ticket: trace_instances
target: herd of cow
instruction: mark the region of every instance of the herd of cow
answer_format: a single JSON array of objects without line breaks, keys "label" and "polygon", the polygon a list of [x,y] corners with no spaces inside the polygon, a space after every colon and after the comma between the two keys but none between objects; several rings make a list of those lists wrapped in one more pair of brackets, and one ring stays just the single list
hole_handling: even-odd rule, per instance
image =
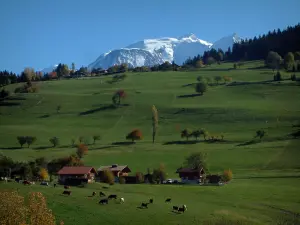
[{"label": "herd of cow", "polygon": [[[107,204],[110,202],[108,201],[114,199],[116,200],[118,199],[116,194],[111,194],[106,198],[100,199],[99,204],[103,204],[101,205]],[[182,207],[178,206],[174,206],[172,207],[172,211],[181,213],[181,212],[183,213],[188,210],[186,205],[182,205]],[[146,209],[147,209],[149,204],[153,204],[154,203],[154,199],[150,199],[149,202],[142,202],[140,206],[137,208]],[[67,190],[64,190],[62,194],[65,195],[71,195],[71,191]],[[101,191],[99,194],[100,197],[106,197],[106,194]],[[124,203],[125,201],[126,200],[122,197],[120,197],[119,200],[120,203]],[[171,202],[171,198],[167,198],[165,201],[165,203],[169,203]],[[93,192],[91,197],[92,197],[96,196],[97,192]],[[71,187],[69,186],[64,186],[64,189],[68,189]]]}]

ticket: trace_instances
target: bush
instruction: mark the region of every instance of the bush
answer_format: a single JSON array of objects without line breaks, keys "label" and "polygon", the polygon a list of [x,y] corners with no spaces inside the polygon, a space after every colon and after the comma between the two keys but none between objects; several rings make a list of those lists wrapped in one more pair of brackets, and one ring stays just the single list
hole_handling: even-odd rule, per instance
[{"label": "bush", "polygon": [[136,182],[139,183],[144,183],[144,177],[143,173],[139,172],[137,172],[136,175]]},{"label": "bush", "polygon": [[49,139],[50,143],[54,146],[52,147],[55,147],[59,145],[59,139],[56,137],[51,138]]},{"label": "bush", "polygon": [[229,168],[228,170],[224,170],[222,178],[224,182],[228,182],[232,180],[233,176],[232,172]]},{"label": "bush", "polygon": [[104,170],[103,173],[102,177],[102,181],[111,185],[113,185],[115,180],[115,178],[113,174],[110,170]]},{"label": "bush", "polygon": [[119,183],[122,184],[126,184],[126,179],[122,176],[120,176],[119,179]]},{"label": "bush", "polygon": [[143,138],[142,133],[139,129],[134,129],[133,131],[129,133],[126,137],[127,140],[132,140],[133,143],[135,140],[141,140]]},{"label": "bush", "polygon": [[9,96],[10,96],[10,92],[5,90],[6,89],[2,89],[0,93],[0,98],[5,98]]}]

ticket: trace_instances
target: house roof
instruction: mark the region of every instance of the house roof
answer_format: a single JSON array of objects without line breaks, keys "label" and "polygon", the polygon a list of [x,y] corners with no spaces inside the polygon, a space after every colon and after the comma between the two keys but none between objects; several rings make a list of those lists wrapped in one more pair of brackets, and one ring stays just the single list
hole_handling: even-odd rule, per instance
[{"label": "house roof", "polygon": [[202,168],[198,169],[186,168],[180,168],[178,169],[177,169],[176,173],[187,173],[200,172],[204,169]]},{"label": "house roof", "polygon": [[98,168],[98,171],[110,170],[111,171],[123,171],[126,167],[128,171],[128,172],[132,172],[131,171],[128,167],[127,165],[122,165],[112,164],[114,165],[106,166],[102,166]]},{"label": "house roof", "polygon": [[87,174],[92,171],[92,172],[96,173],[96,170],[92,167],[83,166],[75,167],[66,167],[68,166],[64,167],[60,170],[58,172],[59,175],[70,175],[74,174],[78,175],[83,174]]}]

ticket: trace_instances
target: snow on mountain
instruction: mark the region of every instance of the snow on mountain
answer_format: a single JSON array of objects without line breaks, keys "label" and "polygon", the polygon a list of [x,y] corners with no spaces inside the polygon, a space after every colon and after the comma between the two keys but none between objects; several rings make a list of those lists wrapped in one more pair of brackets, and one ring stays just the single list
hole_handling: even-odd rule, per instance
[{"label": "snow on mountain", "polygon": [[120,64],[124,63],[128,64],[129,67],[146,66],[150,66],[159,64],[163,63],[163,60],[155,53],[150,53],[149,51],[137,48],[123,48],[121,49],[117,49],[101,55],[97,58],[95,62],[91,63],[88,67],[89,69],[98,68],[105,68],[105,69],[112,66],[116,64]]},{"label": "snow on mountain", "polygon": [[167,61],[171,62],[174,61],[175,63],[180,65],[184,62],[190,57],[193,57],[197,55],[201,55],[205,52],[203,51],[207,51],[211,48],[220,48],[225,51],[235,43],[241,40],[236,34],[229,36],[223,38],[213,44],[209,42],[202,40],[198,38],[193,34],[189,34],[183,36],[179,38],[173,38],[165,37],[167,38],[147,39],[134,43],[130,45],[125,48],[118,49],[105,53],[101,55],[92,63],[88,67],[89,69],[98,68],[100,67],[105,69],[112,66],[116,64],[127,63],[130,67],[143,66],[152,66]]},{"label": "snow on mountain", "polygon": [[228,47],[230,47],[232,51],[232,47],[234,43],[238,43],[241,42],[241,38],[235,33],[229,36],[224,37],[217,41],[213,43],[214,44],[210,47],[215,49],[217,49],[215,50],[222,49],[224,52],[228,50]]},{"label": "snow on mountain", "polygon": [[51,66],[47,68],[45,68],[42,70],[41,71],[43,74],[50,73],[57,68],[58,65],[55,65]]}]

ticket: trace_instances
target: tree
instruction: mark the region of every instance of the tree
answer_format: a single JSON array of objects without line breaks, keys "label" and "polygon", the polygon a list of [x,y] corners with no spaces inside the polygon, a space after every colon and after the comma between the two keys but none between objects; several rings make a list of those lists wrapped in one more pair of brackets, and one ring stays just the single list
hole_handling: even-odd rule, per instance
[{"label": "tree", "polygon": [[49,139],[50,143],[54,146],[52,147],[55,147],[59,145],[59,138],[55,137],[53,137]]},{"label": "tree", "polygon": [[259,137],[260,139],[260,140],[264,137],[266,136],[266,132],[262,129],[261,130],[257,130],[256,133],[256,134],[255,138]]},{"label": "tree", "polygon": [[228,170],[224,170],[222,177],[222,178],[224,182],[228,182],[232,180],[233,176],[232,172],[229,168]]},{"label": "tree", "polygon": [[27,136],[26,138],[26,142],[28,146],[29,149],[30,146],[31,145],[37,140],[36,137],[31,136]]},{"label": "tree", "polygon": [[281,62],[282,60],[281,56],[276,52],[270,51],[268,54],[265,64],[274,71],[276,68],[278,71]]},{"label": "tree", "polygon": [[49,179],[49,175],[47,169],[43,168],[41,168],[39,172],[39,175],[42,180],[48,180]]},{"label": "tree", "polygon": [[233,81],[232,80],[232,78],[227,76],[224,76],[223,79],[225,82],[225,83]]},{"label": "tree", "polygon": [[25,136],[18,136],[17,139],[21,147],[22,149],[23,147],[23,145],[26,144],[27,141]]},{"label": "tree", "polygon": [[154,104],[152,107],[152,142],[154,143],[157,131],[158,123],[158,112]]},{"label": "tree", "polygon": [[218,52],[218,56],[217,61],[220,61],[218,62],[223,61],[224,55],[222,52]]},{"label": "tree", "polygon": [[28,68],[25,68],[23,72],[25,80],[28,84],[30,83],[31,85],[31,82],[35,75],[35,72],[33,68],[32,68],[26,67]]},{"label": "tree", "polygon": [[127,140],[132,140],[133,144],[135,140],[140,140],[144,137],[142,137],[142,133],[139,129],[135,129],[129,133],[126,137]]},{"label": "tree", "polygon": [[60,78],[64,76],[68,76],[69,74],[69,70],[68,65],[64,64],[62,64],[60,63],[55,70],[55,71],[57,74],[58,78]]},{"label": "tree", "polygon": [[113,185],[115,180],[115,178],[112,172],[113,171],[111,171],[107,169],[105,170],[104,170],[101,178],[103,182],[107,183],[111,185]]},{"label": "tree", "polygon": [[93,138],[93,144],[97,143],[96,142],[96,140],[100,140],[101,139],[100,135],[94,135]]},{"label": "tree", "polygon": [[82,143],[84,141],[84,137],[82,136],[81,136],[77,139],[79,139],[79,143]]},{"label": "tree", "polygon": [[197,62],[196,60],[195,67],[198,68],[202,68],[204,65],[202,60],[198,60]]},{"label": "tree", "polygon": [[197,79],[198,82],[207,82],[206,78],[202,76],[198,76]]},{"label": "tree", "polygon": [[235,62],[233,66],[235,70],[236,68],[237,70],[237,64]]},{"label": "tree", "polygon": [[77,153],[77,155],[80,159],[84,157],[83,156],[87,154],[88,150],[88,147],[84,144],[79,144],[77,148],[76,155]]},{"label": "tree", "polygon": [[214,78],[218,85],[220,83],[218,82],[222,80],[222,77],[220,76],[215,76]]},{"label": "tree", "polygon": [[152,181],[156,182],[157,184],[160,183],[162,183],[165,179],[166,181],[167,175],[165,171],[165,168],[163,164],[160,164],[159,168],[153,170],[152,177]]},{"label": "tree", "polygon": [[294,64],[294,54],[291,52],[289,52],[285,55],[284,60],[284,66],[286,70],[291,70]]},{"label": "tree", "polygon": [[120,67],[119,71],[122,72],[127,72],[128,70],[128,65],[126,63],[122,63],[120,66]]},{"label": "tree", "polygon": [[124,176],[120,176],[119,179],[119,183],[122,184],[126,184],[126,178],[125,180]]},{"label": "tree", "polygon": [[196,92],[201,93],[199,94],[203,95],[203,93],[207,91],[207,87],[208,87],[207,83],[203,82],[200,82],[196,84]]},{"label": "tree", "polygon": [[298,51],[294,53],[294,59],[295,61],[300,60],[300,51]]},{"label": "tree", "polygon": [[136,182],[139,183],[144,183],[144,177],[143,173],[139,172],[136,172]]},{"label": "tree", "polygon": [[74,61],[71,65],[72,72],[75,72],[75,64]]},{"label": "tree", "polygon": [[57,113],[60,113],[61,107],[61,105],[58,105],[56,109]]},{"label": "tree", "polygon": [[212,57],[208,57],[207,60],[207,64],[209,65],[213,65],[211,64],[215,63],[215,59]]},{"label": "tree", "polygon": [[191,135],[192,131],[191,133],[190,129],[187,128],[181,131],[181,138],[186,138],[188,142],[188,139]]},{"label": "tree", "polygon": [[204,130],[206,129],[199,129],[194,131],[189,135],[195,137],[196,141],[202,134],[204,136],[206,131]]},{"label": "tree", "polygon": [[115,106],[119,106],[121,102],[121,98],[122,99],[126,98],[126,94],[124,90],[119,90],[116,92],[115,93],[112,98],[113,103]]},{"label": "tree", "polygon": [[201,152],[197,153],[193,153],[188,156],[185,160],[185,165],[190,168],[195,169],[199,169],[203,168],[206,172],[207,170],[207,162],[206,164],[207,159],[207,155],[204,153]]}]

